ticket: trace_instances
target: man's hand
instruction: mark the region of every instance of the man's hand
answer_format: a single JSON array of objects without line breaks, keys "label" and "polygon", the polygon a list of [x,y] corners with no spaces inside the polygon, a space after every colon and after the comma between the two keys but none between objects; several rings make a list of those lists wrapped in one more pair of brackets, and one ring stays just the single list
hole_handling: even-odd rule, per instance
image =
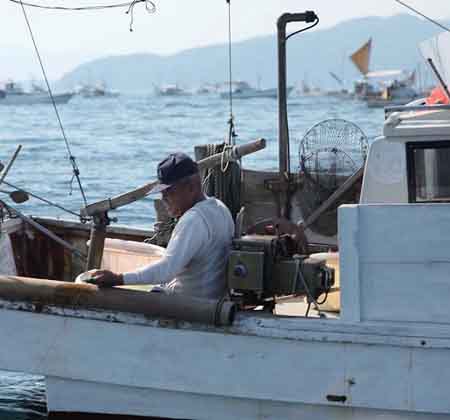
[{"label": "man's hand", "polygon": [[110,287],[119,286],[124,284],[122,274],[117,274],[112,272],[108,270],[89,270],[90,277],[84,282],[96,285],[100,288],[105,288]]}]

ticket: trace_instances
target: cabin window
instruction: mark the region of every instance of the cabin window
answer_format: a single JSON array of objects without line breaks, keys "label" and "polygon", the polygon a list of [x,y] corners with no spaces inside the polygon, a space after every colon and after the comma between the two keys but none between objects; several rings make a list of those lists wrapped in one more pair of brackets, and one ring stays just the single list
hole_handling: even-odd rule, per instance
[{"label": "cabin window", "polygon": [[412,142],[406,144],[407,156],[408,186],[409,202],[416,203],[439,202],[450,202],[450,141],[439,141],[435,142]]}]

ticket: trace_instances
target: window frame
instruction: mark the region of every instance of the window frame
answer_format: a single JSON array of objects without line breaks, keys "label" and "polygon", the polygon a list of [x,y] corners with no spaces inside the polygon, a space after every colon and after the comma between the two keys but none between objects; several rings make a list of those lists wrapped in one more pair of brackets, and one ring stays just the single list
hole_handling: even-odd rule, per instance
[{"label": "window frame", "polygon": [[[442,149],[446,148],[450,150],[450,140],[438,140],[434,141],[427,141],[407,142],[405,143],[406,147],[407,178],[408,194],[408,203],[429,204],[436,203],[432,201],[417,201],[417,197],[416,194],[417,190],[416,179],[416,172],[414,156],[414,151],[420,149],[418,150],[433,149]],[[450,203],[450,198],[447,200],[443,200],[438,202],[446,203]]]}]

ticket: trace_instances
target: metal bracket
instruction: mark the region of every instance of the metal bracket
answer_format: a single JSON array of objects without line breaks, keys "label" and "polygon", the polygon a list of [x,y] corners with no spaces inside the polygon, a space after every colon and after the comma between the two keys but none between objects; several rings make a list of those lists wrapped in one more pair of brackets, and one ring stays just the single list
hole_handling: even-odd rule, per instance
[{"label": "metal bracket", "polygon": [[298,187],[298,183],[285,179],[281,180],[278,178],[274,179],[269,179],[264,181],[264,187],[268,190],[272,192],[277,194],[280,193],[287,193],[291,194],[296,191]]}]

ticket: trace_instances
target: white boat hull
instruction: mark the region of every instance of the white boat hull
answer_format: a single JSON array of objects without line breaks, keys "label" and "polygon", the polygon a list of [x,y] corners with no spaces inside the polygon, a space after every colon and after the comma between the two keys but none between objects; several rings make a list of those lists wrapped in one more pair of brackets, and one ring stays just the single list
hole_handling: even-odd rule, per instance
[{"label": "white boat hull", "polygon": [[[28,105],[45,104],[52,103],[50,96],[47,94],[24,94],[22,95],[7,95],[0,99],[0,105]],[[72,98],[73,94],[71,93],[64,93],[60,94],[53,95],[55,103],[60,104],[64,104],[68,102]]]},{"label": "white boat hull", "polygon": [[[243,420],[253,420],[257,419],[272,420],[389,420],[448,420],[449,416],[445,415],[431,415],[427,413],[396,412],[383,410],[373,410],[360,408],[336,407],[321,405],[286,403],[276,401],[243,399],[183,392],[179,392],[104,384],[48,377],[46,381],[48,405],[51,419],[65,419],[77,413],[81,420],[88,414],[96,414],[106,419],[111,416],[123,416],[127,418],[134,416],[138,418],[148,418],[151,412],[153,418],[177,419],[220,420],[238,419]],[[83,411],[80,411],[80,402],[82,402]]]},{"label": "white boat hull", "polygon": [[[233,327],[223,328],[194,326],[177,322],[151,321],[136,315],[44,307],[6,303],[0,310],[0,333],[3,338],[0,348],[0,369],[27,372],[46,376],[48,386],[48,411],[58,413],[92,413],[114,415],[201,419],[300,419],[304,420],[339,419],[371,420],[380,418],[392,420],[421,419],[450,420],[450,401],[447,397],[450,377],[450,355],[450,340],[424,337],[424,332],[409,328],[348,324],[338,320],[296,319],[241,316]],[[436,331],[430,330],[429,334],[436,337]]]},{"label": "white boat hull", "polygon": [[[233,99],[244,99],[265,98],[277,98],[278,92],[279,91],[275,88],[271,89],[252,89],[233,92]],[[226,99],[230,96],[228,92],[222,92],[220,96],[224,99]],[[288,87],[286,90],[286,96],[288,96],[293,89],[293,87]]]}]

